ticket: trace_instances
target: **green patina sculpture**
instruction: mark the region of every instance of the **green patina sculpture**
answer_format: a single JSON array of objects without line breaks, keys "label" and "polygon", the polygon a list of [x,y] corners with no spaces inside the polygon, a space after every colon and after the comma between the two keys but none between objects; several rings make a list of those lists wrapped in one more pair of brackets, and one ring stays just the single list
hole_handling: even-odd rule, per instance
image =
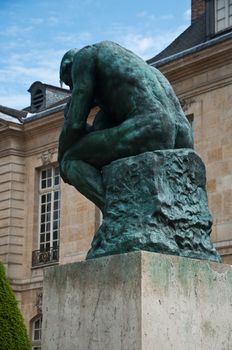
[{"label": "green patina sculpture", "polygon": [[[190,125],[170,84],[162,74],[133,53],[113,42],[105,41],[78,50],[74,49],[67,52],[62,59],[60,69],[60,80],[70,87],[72,92],[71,99],[65,109],[65,119],[59,142],[59,161],[61,175],[64,181],[72,185],[100,208],[103,213],[103,224],[96,233],[90,250],[87,256],[88,259],[100,256],[144,249],[150,251],[221,261],[209,238],[212,222],[208,208],[203,167],[196,161],[192,162],[195,167],[191,167],[191,157],[193,146],[193,137]],[[87,125],[87,117],[94,106],[100,107],[92,126]],[[180,149],[189,149],[190,153],[180,153]],[[153,168],[158,166],[159,172]]]},{"label": "green patina sculpture", "polygon": [[[117,159],[135,155],[149,151],[164,149],[193,148],[193,137],[189,123],[184,114],[172,88],[164,76],[156,69],[150,66],[140,58],[133,53],[113,42],[105,41],[91,46],[87,46],[80,50],[73,49],[67,52],[62,59],[60,70],[60,80],[70,87],[72,91],[71,101],[66,107],[64,124],[59,143],[59,159],[61,174],[64,181],[69,183],[99,207],[104,213],[105,195],[101,174],[102,167]],[[92,128],[87,127],[86,121],[92,107],[96,105],[100,107],[93,124]]]}]

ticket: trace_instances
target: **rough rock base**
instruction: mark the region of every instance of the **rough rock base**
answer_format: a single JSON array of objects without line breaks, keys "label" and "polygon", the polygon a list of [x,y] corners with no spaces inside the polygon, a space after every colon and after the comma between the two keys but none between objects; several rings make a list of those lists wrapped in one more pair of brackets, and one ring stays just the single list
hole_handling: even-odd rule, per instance
[{"label": "rough rock base", "polygon": [[136,252],[120,255],[100,258],[78,263],[53,267],[46,269],[44,282],[43,311],[42,350],[55,350],[59,349],[72,350],[165,350],[173,349],[184,350],[219,350],[232,348],[232,266],[160,254],[144,252]]},{"label": "rough rock base", "polygon": [[207,196],[205,188],[206,180],[204,164],[198,155],[191,149],[181,149],[179,150],[167,150],[143,153],[137,156],[121,159],[113,162],[103,169],[103,179],[106,190],[106,206],[102,225],[96,233],[90,250],[87,255],[87,259],[103,256],[134,251],[142,250],[214,261],[220,261],[220,258],[213,246],[210,239],[212,220],[208,207]]}]

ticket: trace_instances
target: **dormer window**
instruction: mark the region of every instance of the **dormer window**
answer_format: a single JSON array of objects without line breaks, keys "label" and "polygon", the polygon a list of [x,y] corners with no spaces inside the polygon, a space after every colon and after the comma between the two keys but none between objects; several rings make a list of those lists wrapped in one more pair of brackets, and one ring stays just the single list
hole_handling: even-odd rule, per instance
[{"label": "dormer window", "polygon": [[215,33],[217,33],[226,29],[232,26],[232,0],[215,0]]},{"label": "dormer window", "polygon": [[41,89],[37,89],[33,95],[32,97],[32,101],[33,109],[38,110],[39,110],[43,103],[44,97],[43,91]]}]

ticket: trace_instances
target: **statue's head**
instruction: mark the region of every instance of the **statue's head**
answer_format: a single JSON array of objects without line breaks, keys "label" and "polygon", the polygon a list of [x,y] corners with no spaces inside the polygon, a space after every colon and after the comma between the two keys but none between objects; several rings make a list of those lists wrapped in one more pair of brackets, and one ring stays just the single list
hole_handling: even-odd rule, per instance
[{"label": "statue's head", "polygon": [[73,84],[72,79],[72,68],[73,60],[75,55],[78,51],[78,49],[72,49],[68,51],[67,51],[63,57],[61,61],[60,68],[60,80],[61,84],[63,82],[68,86],[69,86],[72,91]]}]

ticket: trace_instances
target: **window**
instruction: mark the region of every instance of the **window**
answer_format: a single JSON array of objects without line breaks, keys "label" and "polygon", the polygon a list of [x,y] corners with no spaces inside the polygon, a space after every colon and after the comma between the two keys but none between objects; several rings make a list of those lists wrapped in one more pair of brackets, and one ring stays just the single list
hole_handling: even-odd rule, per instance
[{"label": "window", "polygon": [[37,110],[42,106],[44,98],[43,91],[41,89],[37,89],[34,94],[33,96],[32,103],[35,110]]},{"label": "window", "polygon": [[194,114],[193,113],[191,114],[187,114],[186,117],[188,120],[192,129],[193,132],[193,126],[194,118]]},{"label": "window", "polygon": [[32,350],[41,350],[41,342],[42,324],[42,316],[37,317],[32,323]]},{"label": "window", "polygon": [[58,261],[59,249],[59,237],[60,215],[60,182],[59,167],[51,167],[40,170],[39,199],[40,197],[39,230],[39,250],[34,251],[32,254],[32,266],[50,263]]},{"label": "window", "polygon": [[50,247],[57,248],[59,244],[59,236],[60,202],[60,193],[59,186],[60,182],[59,169],[58,167],[50,167],[41,171],[40,182],[40,240],[39,245],[40,251],[49,251]]},{"label": "window", "polygon": [[232,26],[232,0],[215,0],[215,31],[216,33],[226,29],[227,28]]}]

